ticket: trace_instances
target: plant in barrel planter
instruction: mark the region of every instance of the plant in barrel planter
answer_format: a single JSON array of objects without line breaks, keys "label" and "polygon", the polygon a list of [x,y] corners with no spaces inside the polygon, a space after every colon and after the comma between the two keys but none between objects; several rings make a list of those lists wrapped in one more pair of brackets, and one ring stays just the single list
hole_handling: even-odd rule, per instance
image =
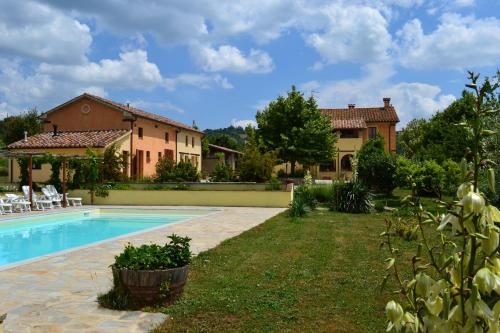
[{"label": "plant in barrel planter", "polygon": [[109,292],[98,297],[99,304],[104,307],[116,309],[138,309],[146,306],[171,305],[182,293],[187,280],[191,255],[189,243],[191,239],[187,237],[181,237],[173,234],[167,238],[171,240],[163,246],[152,244],[136,247],[131,244],[127,244],[123,252],[115,257],[115,263],[111,265],[114,285]]}]

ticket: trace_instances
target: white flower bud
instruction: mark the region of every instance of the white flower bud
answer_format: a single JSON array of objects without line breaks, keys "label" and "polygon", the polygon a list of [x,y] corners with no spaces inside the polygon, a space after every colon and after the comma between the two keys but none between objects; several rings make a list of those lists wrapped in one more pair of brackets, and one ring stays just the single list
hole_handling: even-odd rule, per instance
[{"label": "white flower bud", "polygon": [[399,304],[394,301],[391,301],[387,303],[386,308],[386,312],[388,319],[388,320],[394,324],[398,324],[402,319],[404,314],[403,308]]},{"label": "white flower bud", "polygon": [[487,268],[481,268],[476,274],[473,280],[473,283],[477,285],[478,288],[481,292],[489,294],[496,286],[496,280],[494,274]]},{"label": "white flower bud", "polygon": [[476,215],[482,214],[485,206],[485,203],[484,198],[480,194],[473,192],[469,192],[463,197],[462,202],[464,207],[464,211],[467,213],[471,213],[472,212]]},{"label": "white flower bud", "polygon": [[499,237],[498,233],[495,229],[491,228],[489,230],[489,238],[481,241],[483,252],[487,255],[491,255],[497,248],[499,244]]}]

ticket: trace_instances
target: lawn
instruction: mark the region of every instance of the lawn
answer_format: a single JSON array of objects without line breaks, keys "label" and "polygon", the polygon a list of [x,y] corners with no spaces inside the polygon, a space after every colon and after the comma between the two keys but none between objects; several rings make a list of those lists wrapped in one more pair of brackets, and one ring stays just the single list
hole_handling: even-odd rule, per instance
[{"label": "lawn", "polygon": [[[353,215],[317,210],[300,220],[292,221],[284,213],[272,218],[261,225],[225,242],[213,249],[202,253],[194,259],[184,297],[174,305],[162,311],[172,316],[154,332],[178,331],[205,332],[237,331],[250,332],[292,331],[339,332],[384,332],[386,325],[384,310],[386,302],[391,296],[387,290],[381,294],[379,288],[384,272],[385,251],[379,249],[380,240],[378,235],[384,230],[386,213],[375,213],[368,215]],[[416,244],[397,239],[396,244],[403,253],[410,253],[409,249]],[[388,290],[392,290],[396,287],[389,283]]]}]

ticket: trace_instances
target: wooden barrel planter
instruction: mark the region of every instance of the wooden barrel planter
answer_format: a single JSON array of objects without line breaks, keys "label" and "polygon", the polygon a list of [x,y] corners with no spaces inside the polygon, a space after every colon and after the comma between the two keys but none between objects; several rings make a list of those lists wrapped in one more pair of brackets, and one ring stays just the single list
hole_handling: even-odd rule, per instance
[{"label": "wooden barrel planter", "polygon": [[161,270],[140,270],[118,269],[112,266],[113,278],[115,283],[115,287],[119,286],[129,293],[132,300],[136,306],[171,305],[182,293],[188,277],[189,265],[181,267]]}]

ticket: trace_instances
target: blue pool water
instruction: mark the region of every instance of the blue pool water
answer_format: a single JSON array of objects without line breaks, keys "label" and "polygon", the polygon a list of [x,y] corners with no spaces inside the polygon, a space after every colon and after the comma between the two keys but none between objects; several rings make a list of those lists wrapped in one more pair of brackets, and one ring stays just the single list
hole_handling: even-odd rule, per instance
[{"label": "blue pool water", "polygon": [[66,213],[0,221],[0,268],[5,265],[54,253],[131,233],[153,228],[168,224],[187,220],[201,214],[197,213],[192,215],[186,213],[175,215],[166,211],[152,214],[129,214],[118,211],[108,213],[92,212]]}]

